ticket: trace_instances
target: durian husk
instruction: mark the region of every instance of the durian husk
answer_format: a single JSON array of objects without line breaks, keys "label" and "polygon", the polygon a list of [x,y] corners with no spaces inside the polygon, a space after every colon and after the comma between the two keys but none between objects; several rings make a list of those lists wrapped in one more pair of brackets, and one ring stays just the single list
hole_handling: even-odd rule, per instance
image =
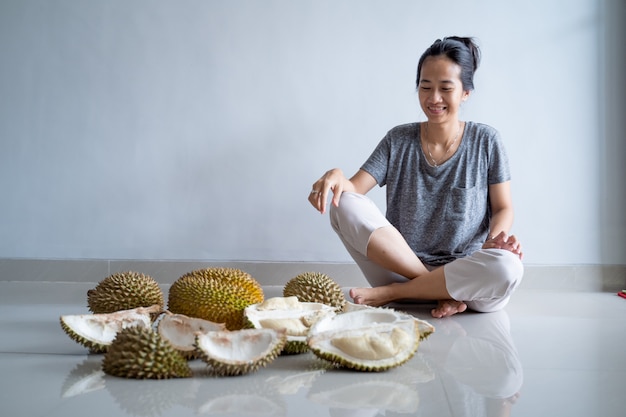
[{"label": "durian husk", "polygon": [[231,376],[242,375],[254,372],[275,360],[282,350],[286,342],[286,333],[284,329],[279,330],[269,329],[243,329],[234,331],[217,331],[196,335],[196,346],[200,354],[201,359],[207,363],[211,368],[212,373],[218,376]]},{"label": "durian husk", "polygon": [[191,317],[196,317],[216,323],[224,323],[229,331],[242,329],[245,325],[243,310],[249,305],[262,302],[264,298],[262,287],[250,274],[235,268],[207,268],[193,271],[182,276],[173,283],[169,291],[168,308],[172,313],[181,314]]},{"label": "durian husk", "polygon": [[283,297],[296,296],[300,302],[311,302],[327,304],[339,311],[343,308],[346,302],[345,296],[340,286],[334,280],[324,273],[316,272],[306,272],[296,276],[287,282],[283,290]]},{"label": "durian husk", "polygon": [[[426,340],[429,336],[435,332],[435,327],[427,321],[421,319],[415,318],[416,326],[416,330],[419,336],[420,341]],[[396,311],[391,308],[378,307],[374,307],[361,304],[357,304],[347,301],[343,308],[343,313],[352,312],[362,310],[381,310]]]},{"label": "durian husk", "polygon": [[108,313],[140,307],[146,307],[154,305],[158,305],[164,308],[164,297],[163,292],[156,281],[148,275],[132,271],[113,274],[105,278],[97,284],[97,286],[87,292],[88,309],[95,314]]},{"label": "durian husk", "polygon": [[402,365],[411,359],[417,351],[420,341],[419,320],[408,314],[385,308],[369,308],[344,313],[318,321],[310,330],[307,339],[311,351],[320,358],[340,366],[360,371],[376,372],[383,371]]},{"label": "durian husk", "polygon": [[222,323],[216,323],[198,318],[190,317],[180,314],[176,314],[166,311],[160,318],[156,326],[159,334],[184,356],[187,360],[195,359],[199,356],[195,346],[196,332],[205,333],[209,331],[214,331],[225,330],[225,325]]},{"label": "durian husk", "polygon": [[309,351],[306,336],[311,326],[317,321],[324,317],[335,314],[335,310],[330,306],[322,303],[306,302],[301,302],[294,296],[289,297],[274,297],[267,299],[261,303],[250,305],[244,309],[244,315],[249,328],[259,328],[286,329],[287,341],[281,354],[292,355],[305,353]]},{"label": "durian husk", "polygon": [[124,328],[137,326],[148,328],[151,326],[151,317],[161,311],[161,306],[155,305],[148,307],[140,307],[132,309],[119,311],[112,313],[69,315],[64,315],[60,317],[60,324],[65,333],[73,340],[87,348],[92,353],[104,353],[112,343],[116,334]]},{"label": "durian husk", "polygon": [[154,330],[137,327],[131,327],[118,332],[113,342],[109,347],[102,361],[102,369],[107,374],[120,377],[138,379],[161,379],[191,377],[192,373],[187,361],[169,342],[165,340]]}]

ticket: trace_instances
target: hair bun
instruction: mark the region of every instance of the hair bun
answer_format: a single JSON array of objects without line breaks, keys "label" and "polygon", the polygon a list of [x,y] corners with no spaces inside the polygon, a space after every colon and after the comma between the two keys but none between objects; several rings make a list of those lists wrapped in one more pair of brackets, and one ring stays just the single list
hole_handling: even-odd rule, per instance
[{"label": "hair bun", "polygon": [[479,67],[481,55],[480,57],[480,50],[473,37],[468,37],[450,36],[443,39],[445,40],[451,40],[459,42],[465,45],[469,50],[472,56],[474,67],[474,72]]}]

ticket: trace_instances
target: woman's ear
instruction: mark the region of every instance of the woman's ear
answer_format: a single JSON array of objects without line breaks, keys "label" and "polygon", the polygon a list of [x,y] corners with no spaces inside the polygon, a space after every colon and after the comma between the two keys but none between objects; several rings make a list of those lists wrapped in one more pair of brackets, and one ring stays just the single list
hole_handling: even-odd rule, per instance
[{"label": "woman's ear", "polygon": [[466,101],[469,97],[471,92],[470,90],[466,90],[463,92],[462,101]]}]

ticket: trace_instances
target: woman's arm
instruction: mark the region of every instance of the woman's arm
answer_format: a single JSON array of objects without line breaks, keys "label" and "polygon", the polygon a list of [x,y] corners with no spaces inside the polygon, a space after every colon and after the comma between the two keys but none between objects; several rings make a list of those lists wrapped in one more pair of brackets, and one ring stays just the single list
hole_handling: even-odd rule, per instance
[{"label": "woman's arm", "polygon": [[491,211],[491,217],[489,235],[490,237],[494,237],[503,232],[508,235],[513,223],[514,213],[510,188],[510,181],[494,184],[489,186],[489,200]]},{"label": "woman's arm", "polygon": [[329,192],[333,192],[332,204],[338,206],[341,195],[344,191],[365,194],[371,190],[377,183],[372,175],[363,170],[359,170],[354,176],[349,179],[344,175],[341,169],[336,168],[328,171],[318,180],[313,184],[311,193],[309,195],[308,200],[320,213],[325,213]]},{"label": "woman's arm", "polygon": [[484,243],[483,248],[495,248],[508,250],[522,257],[521,245],[515,236],[507,236],[513,223],[514,213],[510,188],[510,181],[494,184],[489,186],[490,205],[492,214],[489,233],[487,241]]}]

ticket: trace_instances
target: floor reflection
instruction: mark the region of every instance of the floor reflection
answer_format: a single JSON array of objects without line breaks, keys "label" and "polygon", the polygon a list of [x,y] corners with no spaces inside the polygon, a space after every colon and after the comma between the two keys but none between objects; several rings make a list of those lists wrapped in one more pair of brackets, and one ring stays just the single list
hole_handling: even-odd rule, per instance
[{"label": "floor reflection", "polygon": [[308,400],[327,406],[333,411],[331,415],[335,416],[344,415],[356,415],[353,411],[343,413],[339,410],[361,410],[365,413],[357,415],[375,415],[388,411],[403,414],[415,414],[419,408],[421,399],[418,385],[433,379],[434,373],[419,352],[413,359],[402,366],[385,372],[377,373],[358,373],[336,369],[328,373],[329,378],[321,378],[316,381],[307,396]]},{"label": "floor reflection", "polygon": [[511,335],[510,321],[506,310],[492,313],[470,313],[439,320],[435,323],[437,330],[431,344],[425,344],[423,350],[430,360],[444,391],[442,398],[447,398],[451,416],[475,416],[502,417],[510,415],[512,407],[519,395],[523,382],[522,366]]}]

